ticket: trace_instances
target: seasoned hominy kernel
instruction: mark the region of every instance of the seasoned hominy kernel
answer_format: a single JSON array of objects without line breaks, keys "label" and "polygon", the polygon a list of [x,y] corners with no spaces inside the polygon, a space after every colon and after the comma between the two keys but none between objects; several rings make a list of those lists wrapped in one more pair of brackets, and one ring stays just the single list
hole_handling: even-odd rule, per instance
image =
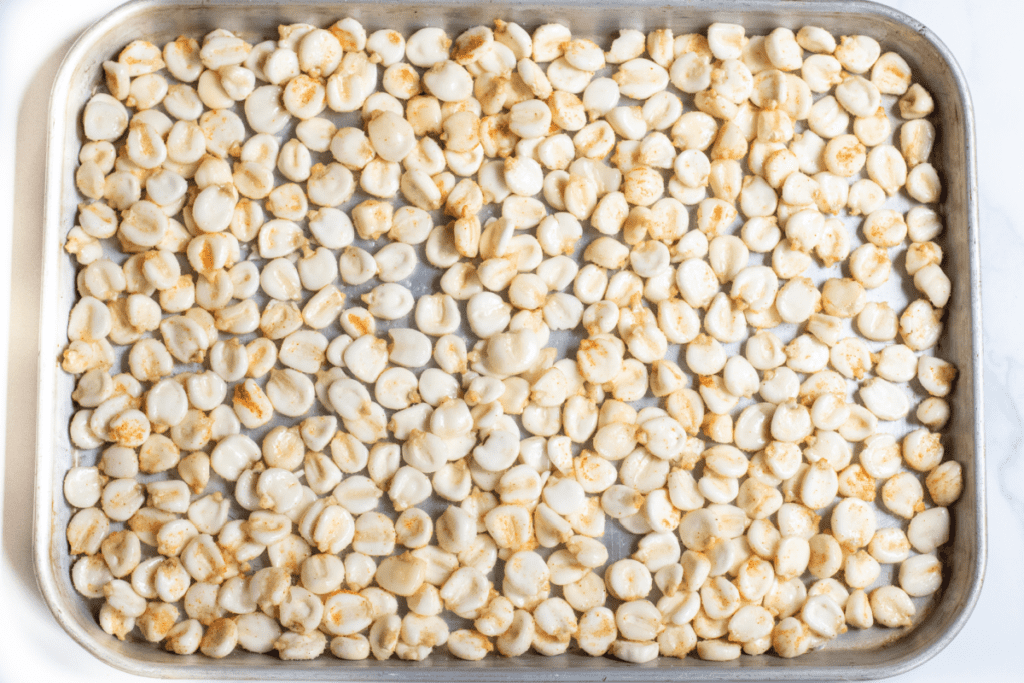
[{"label": "seasoned hominy kernel", "polygon": [[[345,18],[326,28],[294,23],[255,47],[223,29],[163,46],[136,40],[104,68],[107,88],[85,104],[76,186],[86,199],[64,247],[81,265],[62,367],[78,375],[69,430],[76,448],[106,450],[65,476],[65,499],[78,510],[67,529],[77,591],[108,598],[98,617],[103,629],[122,639],[133,629],[179,653],[278,652],[282,659],[316,659],[329,644],[334,657],[421,660],[443,644],[458,658],[565,652],[575,638],[584,651],[637,663],[691,652],[717,662],[773,649],[786,658],[817,648],[847,627],[909,625],[916,598],[940,587],[942,566],[932,553],[950,538],[949,506],[963,493],[962,467],[945,457],[938,430],[948,421],[956,367],[927,353],[940,339],[953,284],[944,272],[939,208],[916,205],[904,214],[886,205],[900,190],[927,206],[942,198],[941,179],[932,164],[935,102],[902,58],[865,35],[835,36],[816,26],[752,36],[740,25],[713,23],[705,35],[623,29],[608,46],[553,23],[533,31],[499,20],[450,37],[439,27],[404,35]],[[871,296],[892,277],[909,277],[922,298],[899,310]],[[641,539],[629,560],[601,542],[608,516]],[[923,427],[897,438],[879,431],[879,421],[903,420],[912,408]],[[249,518],[227,521],[231,500],[211,487],[210,470],[226,481]],[[421,289],[418,244],[429,265],[442,269],[439,293]],[[881,574],[880,563],[901,564],[892,585],[864,592]],[[910,523],[876,531],[878,504]],[[447,503],[436,519],[417,507],[436,492]],[[881,96],[898,96],[898,142]],[[129,346],[128,375],[110,376],[122,346]],[[322,111],[361,113],[340,130]],[[449,635],[446,610],[474,623]],[[818,270],[844,264],[848,277],[822,278]],[[167,559],[142,560],[141,544],[154,545]],[[248,565],[266,549],[271,567],[255,572]],[[905,385],[916,380],[930,397],[919,403]],[[487,578],[499,559],[505,562],[501,587]],[[111,237],[128,260],[103,255]],[[773,327],[807,323],[789,338]],[[410,614],[400,619],[396,594],[406,597]],[[187,621],[175,622],[183,596]]]}]

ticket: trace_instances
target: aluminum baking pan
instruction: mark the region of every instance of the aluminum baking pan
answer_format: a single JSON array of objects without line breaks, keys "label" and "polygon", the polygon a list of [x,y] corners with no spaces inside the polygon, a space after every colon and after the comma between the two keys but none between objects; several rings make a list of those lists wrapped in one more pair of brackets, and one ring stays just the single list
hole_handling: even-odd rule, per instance
[{"label": "aluminum baking pan", "polygon": [[[450,0],[424,4],[384,1],[340,4],[219,1],[137,0],[118,8],[92,26],[77,41],[60,67],[51,95],[45,197],[45,235],[42,276],[34,545],[37,580],[52,612],[69,634],[95,656],[119,669],[146,676],[184,678],[447,681],[508,680],[621,681],[873,679],[899,674],[923,663],[947,645],[967,621],[981,590],[986,554],[981,313],[974,119],[967,84],[949,50],[930,30],[898,11],[868,2],[735,1],[659,3],[556,0],[545,4],[506,5]],[[371,29],[387,27],[409,32],[423,26],[444,26],[451,33],[498,18],[515,21],[530,29],[550,21],[565,23],[578,35],[607,37],[619,28],[651,29],[670,26],[677,34],[702,30],[715,20],[741,23],[754,35],[781,26],[820,25],[837,35],[864,33],[905,57],[937,103],[936,121],[939,137],[933,157],[946,186],[943,208],[947,229],[941,241],[954,286],[939,354],[959,365],[960,373],[945,438],[946,453],[963,464],[966,487],[953,509],[953,538],[942,554],[948,573],[941,591],[923,604],[912,628],[904,630],[873,629],[845,634],[824,649],[790,661],[769,654],[722,663],[662,658],[643,666],[569,653],[551,659],[532,654],[508,661],[493,656],[477,663],[460,661],[439,650],[427,662],[378,661],[344,662],[326,656],[312,662],[283,662],[270,657],[238,652],[219,662],[200,656],[179,657],[143,642],[119,642],[102,632],[95,620],[96,604],[83,600],[72,587],[65,531],[71,512],[62,495],[63,472],[85,457],[71,446],[68,435],[73,379],[59,370],[59,355],[67,343],[66,321],[75,297],[75,264],[61,250],[63,237],[74,223],[78,199],[74,177],[82,137],[79,116],[86,101],[102,82],[101,62],[114,57],[129,40],[144,37],[160,44],[183,33],[198,36],[216,27],[231,28],[251,40],[276,36],[276,24],[298,22],[327,25],[343,16],[354,16]],[[607,541],[617,551],[628,543],[612,530]],[[890,291],[893,303],[906,303],[909,293]]]}]

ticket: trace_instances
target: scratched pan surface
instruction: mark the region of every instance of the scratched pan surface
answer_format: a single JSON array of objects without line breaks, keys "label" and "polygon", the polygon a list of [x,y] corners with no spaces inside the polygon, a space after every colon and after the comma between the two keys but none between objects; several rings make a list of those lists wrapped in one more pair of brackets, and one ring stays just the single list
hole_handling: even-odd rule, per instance
[{"label": "scratched pan surface", "polygon": [[[868,2],[780,2],[634,3],[557,1],[543,4],[508,6],[453,0],[425,4],[394,2],[335,4],[209,1],[201,3],[138,0],[113,11],[82,35],[61,66],[51,97],[46,191],[37,442],[34,548],[38,582],[55,617],[79,644],[112,666],[141,675],[170,678],[450,681],[484,680],[638,681],[871,679],[898,674],[926,661],[955,637],[971,613],[982,584],[986,552],[980,283],[973,113],[964,77],[947,49],[934,34],[906,15]],[[945,189],[942,208],[947,228],[940,241],[954,288],[937,354],[958,364],[960,373],[944,438],[946,454],[964,465],[965,491],[952,510],[952,539],[940,553],[946,576],[942,589],[929,599],[917,599],[918,613],[911,629],[850,631],[823,649],[789,661],[770,654],[721,663],[663,658],[642,666],[572,653],[550,658],[532,653],[511,661],[492,656],[481,662],[457,661],[440,648],[426,662],[380,661],[344,662],[326,655],[313,662],[282,662],[274,657],[237,652],[218,662],[199,655],[179,657],[138,639],[119,642],[101,631],[96,621],[99,602],[83,600],[72,588],[65,530],[72,511],[62,496],[63,473],[71,466],[96,464],[96,452],[78,453],[67,437],[74,379],[59,370],[60,353],[67,343],[66,321],[75,297],[75,264],[61,249],[63,237],[74,224],[79,197],[73,180],[81,138],[80,114],[87,99],[102,86],[101,62],[113,58],[131,40],[142,37],[160,45],[182,34],[198,37],[217,27],[229,28],[251,42],[275,37],[278,23],[304,22],[325,26],[344,16],[356,17],[370,30],[387,27],[408,34],[423,26],[444,26],[452,36],[466,28],[498,18],[515,21],[530,30],[543,23],[558,22],[605,45],[619,28],[671,28],[678,34],[703,30],[715,20],[746,25],[748,35],[763,34],[778,26],[819,25],[838,35],[865,33],[904,56],[936,102],[937,145],[932,160],[942,175]],[[605,539],[613,560],[635,551],[635,538],[609,519]],[[898,311],[917,295],[894,280],[871,294],[871,299],[889,301]],[[416,296],[436,288],[439,271],[429,269],[409,284]],[[576,346],[570,332],[551,337],[561,352]],[[906,423],[884,423],[884,429],[900,436],[913,427]],[[856,219],[847,219],[855,248],[860,242]],[[908,198],[890,199],[886,206],[906,210]],[[776,332],[786,342],[796,333],[784,326]],[[347,288],[350,301],[370,287]],[[820,284],[826,271],[812,269],[811,277]],[[881,514],[881,525],[892,525],[891,518]],[[343,116],[324,114],[345,126]],[[879,582],[891,581],[891,566]],[[895,253],[897,269],[902,266],[902,253]],[[893,97],[882,103],[892,109]]]}]

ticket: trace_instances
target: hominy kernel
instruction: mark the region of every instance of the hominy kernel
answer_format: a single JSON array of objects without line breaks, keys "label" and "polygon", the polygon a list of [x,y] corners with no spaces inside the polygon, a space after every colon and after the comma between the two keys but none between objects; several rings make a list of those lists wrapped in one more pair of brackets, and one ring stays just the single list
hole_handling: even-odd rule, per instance
[{"label": "hominy kernel", "polygon": [[[941,589],[943,566],[935,553],[951,536],[950,507],[964,491],[962,466],[946,458],[940,430],[949,420],[958,368],[934,355],[955,290],[943,266],[940,176],[934,164],[936,105],[903,59],[866,35],[835,36],[813,25],[749,36],[740,24],[714,23],[701,35],[624,29],[607,46],[553,23],[532,31],[500,20],[449,36],[443,28],[372,32],[344,17],[327,28],[292,23],[256,46],[223,29],[159,46],[136,40],[103,66],[106,86],[84,105],[75,187],[84,198],[64,247],[80,266],[61,367],[76,376],[69,434],[75,448],[103,451],[65,474],[64,499],[77,510],[66,528],[76,591],[105,600],[98,617],[102,629],[125,640],[133,630],[177,653],[225,657],[238,646],[290,660],[320,657],[423,660],[441,646],[460,659],[563,653],[571,646],[634,663],[690,653],[718,662],[766,652],[795,657],[855,628],[909,626],[917,612],[911,600]],[[876,297],[891,278],[910,280],[922,298],[898,309]],[[610,518],[639,539],[630,558],[603,541]],[[921,427],[888,434],[880,421],[902,424],[912,410]],[[420,258],[440,270],[439,287],[425,288]],[[900,565],[888,585],[872,589],[883,564]],[[889,203],[904,188],[914,207],[904,214]],[[903,522],[879,530],[878,504]],[[449,634],[448,611],[474,623]],[[355,117],[339,130],[324,108]],[[882,95],[899,97],[894,128]],[[128,374],[110,373],[126,350]],[[142,560],[144,544],[164,556]],[[443,500],[435,515],[417,506]],[[792,336],[775,328],[807,323]],[[249,565],[266,551],[268,568]],[[234,502],[247,513],[228,521]]]}]

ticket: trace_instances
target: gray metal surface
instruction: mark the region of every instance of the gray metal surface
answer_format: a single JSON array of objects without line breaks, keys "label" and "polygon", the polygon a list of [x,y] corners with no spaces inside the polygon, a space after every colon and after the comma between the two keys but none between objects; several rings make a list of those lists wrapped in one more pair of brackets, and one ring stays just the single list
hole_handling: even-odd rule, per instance
[{"label": "gray metal surface", "polygon": [[[456,0],[439,0],[428,5],[393,1],[340,4],[211,1],[137,0],[114,11],[83,34],[64,61],[52,90],[47,161],[39,368],[40,398],[37,440],[34,547],[38,583],[54,615],[72,637],[99,658],[120,669],[153,677],[254,679],[503,681],[508,680],[629,681],[870,679],[899,674],[931,658],[957,634],[970,615],[981,588],[986,552],[980,281],[973,111],[964,77],[947,49],[927,28],[895,10],[866,2],[724,2],[661,4],[593,1],[503,6]],[[946,232],[940,240],[954,288],[937,354],[957,364],[961,373],[951,401],[952,418],[944,433],[945,452],[964,466],[965,491],[953,508],[953,537],[941,554],[947,570],[943,588],[933,598],[916,600],[919,610],[914,626],[906,630],[872,629],[845,633],[822,650],[788,661],[769,654],[722,663],[662,658],[642,666],[570,653],[549,659],[532,653],[514,660],[491,657],[481,662],[462,662],[439,650],[426,662],[343,662],[327,656],[312,662],[283,662],[271,657],[238,652],[219,662],[197,655],[182,658],[143,642],[119,642],[101,631],[95,620],[95,602],[84,601],[73,589],[64,531],[72,512],[62,496],[63,473],[84,457],[71,446],[67,432],[74,380],[59,369],[60,353],[67,343],[66,320],[75,298],[74,265],[60,247],[74,221],[79,198],[73,182],[81,136],[79,117],[85,103],[102,81],[101,63],[139,36],[160,44],[183,33],[196,36],[217,27],[226,27],[253,41],[275,36],[277,23],[306,22],[325,26],[344,16],[354,16],[371,30],[387,26],[408,33],[422,26],[443,25],[451,33],[498,18],[516,21],[529,29],[552,20],[567,24],[575,34],[606,39],[619,28],[651,29],[670,26],[677,34],[703,30],[715,20],[741,23],[754,35],[781,26],[819,25],[838,35],[864,33],[904,56],[935,99],[938,142],[932,159],[944,179]],[[607,537],[613,559],[631,552],[630,539],[611,523]],[[901,306],[916,295],[895,283],[871,295]],[[885,426],[898,435],[906,432],[906,424]],[[421,292],[429,283],[416,282],[412,290]]]}]

